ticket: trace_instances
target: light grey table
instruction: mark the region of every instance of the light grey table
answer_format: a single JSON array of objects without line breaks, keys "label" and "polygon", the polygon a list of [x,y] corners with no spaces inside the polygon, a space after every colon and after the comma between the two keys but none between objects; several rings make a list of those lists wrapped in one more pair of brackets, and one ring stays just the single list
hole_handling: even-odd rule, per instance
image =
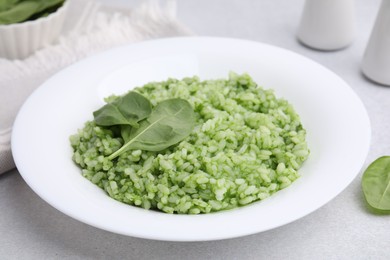
[{"label": "light grey table", "polygon": [[[79,222],[59,212],[40,199],[25,183],[17,171],[17,169],[0,176],[0,259],[56,259],[60,258],[79,259],[390,259],[390,215],[381,216],[373,214],[366,208],[360,186],[361,173],[346,190],[325,206],[300,220],[273,230],[241,238],[220,241],[191,243],[181,243],[154,241],[122,236],[103,231]],[[379,0],[357,0],[359,32],[355,41],[348,49],[335,52],[319,52],[304,47],[296,41],[295,35],[304,0],[180,0],[178,12],[179,19],[196,33],[200,35],[206,35],[243,38],[268,43],[295,51],[324,65],[342,77],[357,93],[363,101],[368,111],[372,125],[372,140],[369,154],[364,168],[378,156],[390,153],[390,88],[376,85],[366,80],[361,74],[359,68],[363,52],[379,6]],[[124,5],[127,0],[115,0],[110,3]]]}]

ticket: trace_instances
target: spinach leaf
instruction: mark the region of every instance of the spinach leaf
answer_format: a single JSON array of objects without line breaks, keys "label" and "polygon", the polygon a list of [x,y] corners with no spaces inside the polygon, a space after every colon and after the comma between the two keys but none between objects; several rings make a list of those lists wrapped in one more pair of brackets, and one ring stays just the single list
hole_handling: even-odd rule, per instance
[{"label": "spinach leaf", "polygon": [[8,10],[18,3],[19,2],[21,1],[19,0],[0,0],[0,12],[2,12]]},{"label": "spinach leaf", "polygon": [[379,158],[369,165],[363,175],[362,182],[362,186],[365,197],[369,205],[376,209],[383,210],[390,210],[390,156],[384,156]]},{"label": "spinach leaf", "polygon": [[165,149],[174,144],[178,143],[189,135],[195,126],[195,114],[192,107],[187,100],[176,98],[160,102],[154,109],[148,118],[140,122],[139,128],[132,128],[124,125],[122,128],[121,134],[125,142],[121,148],[108,157],[111,160],[123,153],[129,150],[138,149],[149,151],[160,151]]},{"label": "spinach leaf", "polygon": [[139,127],[138,122],[146,118],[150,115],[152,110],[150,101],[146,98],[137,92],[131,91],[125,95],[120,97],[111,103],[109,103],[93,113],[96,124],[100,126],[127,125],[129,125],[137,128]]},{"label": "spinach leaf", "polygon": [[[35,14],[40,13],[46,11],[54,12],[63,4],[64,0],[26,0],[22,1],[10,0],[0,0],[0,24],[5,24],[3,25],[9,24],[23,22],[29,19],[35,15]],[[56,6],[57,8],[52,9]],[[39,18],[39,16],[35,18]]]}]

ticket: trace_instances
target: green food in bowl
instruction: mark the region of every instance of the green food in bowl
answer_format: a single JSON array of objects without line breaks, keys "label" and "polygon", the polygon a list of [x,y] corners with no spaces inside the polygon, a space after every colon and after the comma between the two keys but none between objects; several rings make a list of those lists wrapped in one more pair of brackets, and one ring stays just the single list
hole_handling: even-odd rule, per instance
[{"label": "green food in bowl", "polygon": [[[149,100],[154,110],[161,103],[174,98],[188,101],[192,108],[195,116],[195,125],[184,139],[160,151],[133,149],[126,150],[114,158],[112,155],[127,143],[119,125],[104,126],[97,125],[95,121],[87,121],[83,129],[70,137],[74,162],[81,167],[83,176],[101,188],[110,196],[118,201],[148,209],[156,209],[167,213],[194,214],[214,212],[243,206],[266,198],[289,185],[299,177],[298,170],[309,155],[309,150],[305,139],[306,133],[296,112],[286,100],[276,98],[272,90],[266,90],[260,87],[247,74],[239,75],[231,73],[228,79],[221,79],[201,81],[196,77],[180,79],[172,79],[162,82],[152,82],[134,90]],[[111,96],[107,100],[109,105],[122,97]]]},{"label": "green food in bowl", "polygon": [[35,20],[42,17],[45,17],[54,12],[62,6],[65,0],[0,0],[0,25],[5,25],[24,22],[26,21]]}]

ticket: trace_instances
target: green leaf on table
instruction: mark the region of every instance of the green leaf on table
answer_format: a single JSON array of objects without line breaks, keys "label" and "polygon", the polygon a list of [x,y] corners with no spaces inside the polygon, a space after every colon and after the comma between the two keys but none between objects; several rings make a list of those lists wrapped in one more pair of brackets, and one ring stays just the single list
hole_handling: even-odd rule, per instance
[{"label": "green leaf on table", "polygon": [[390,156],[384,156],[379,158],[369,165],[363,175],[362,180],[362,186],[365,197],[369,205],[376,209],[381,210],[390,210]]},{"label": "green leaf on table", "polygon": [[126,94],[126,95],[119,97],[114,101],[105,105],[101,108],[93,113],[96,124],[100,126],[127,125],[138,128],[138,122],[146,118],[150,115],[152,110],[150,101],[142,95],[136,92],[132,91]]},{"label": "green leaf on table", "polygon": [[6,11],[0,12],[0,24],[4,25],[22,22],[26,20],[35,13],[38,12],[40,3],[33,1],[25,1],[19,3],[7,10]]},{"label": "green leaf on table", "polygon": [[129,150],[139,149],[149,151],[161,151],[185,139],[192,131],[195,125],[195,114],[193,109],[189,102],[183,99],[175,98],[160,102],[154,109],[148,118],[140,122],[139,128],[123,126],[121,130],[121,134],[125,142],[121,148],[108,157],[111,160],[123,153]]}]

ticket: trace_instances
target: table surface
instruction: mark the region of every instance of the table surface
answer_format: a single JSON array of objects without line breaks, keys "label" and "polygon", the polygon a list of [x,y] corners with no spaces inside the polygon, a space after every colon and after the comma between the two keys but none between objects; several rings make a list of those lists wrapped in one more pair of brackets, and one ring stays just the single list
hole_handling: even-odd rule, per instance
[{"label": "table surface", "polygon": [[[240,238],[219,241],[182,243],[155,241],[123,236],[100,230],[77,221],[61,213],[39,198],[26,184],[17,171],[16,169],[0,176],[0,258],[45,259],[69,258],[74,259],[206,259],[352,259],[390,259],[390,215],[375,215],[366,207],[360,185],[362,171],[358,176],[342,193],[326,205],[313,213],[293,223],[265,232]],[[358,33],[354,43],[346,49],[334,52],[321,52],[304,47],[296,41],[296,33],[304,2],[300,0],[212,0],[180,0],[178,7],[178,18],[198,35],[217,36],[241,38],[268,43],[295,51],[316,61],[340,75],[357,93],[367,108],[372,126],[372,139],[369,153],[363,169],[377,157],[390,153],[390,135],[387,131],[390,127],[390,87],[379,86],[365,79],[360,72],[361,59],[380,4],[379,0],[357,0]],[[102,1],[124,6],[126,0]]]}]

